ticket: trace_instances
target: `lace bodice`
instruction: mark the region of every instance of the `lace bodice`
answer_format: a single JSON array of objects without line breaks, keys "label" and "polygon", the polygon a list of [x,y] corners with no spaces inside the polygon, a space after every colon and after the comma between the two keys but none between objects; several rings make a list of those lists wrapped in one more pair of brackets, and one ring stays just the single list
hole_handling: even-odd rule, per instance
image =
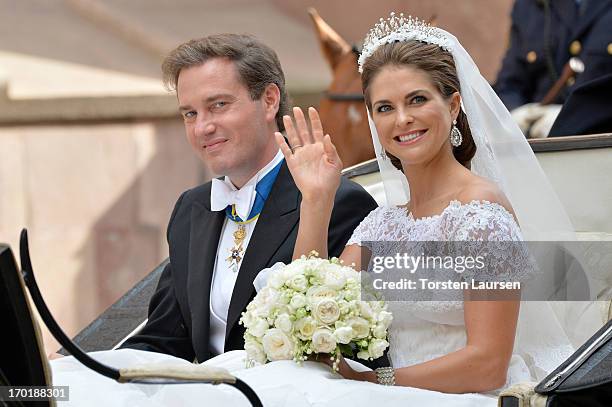
[{"label": "lace bodice", "polygon": [[[485,201],[473,201],[465,203],[453,200],[440,214],[422,218],[414,218],[404,207],[380,207],[372,211],[355,230],[347,245],[353,244],[368,247],[374,256],[383,256],[394,255],[394,246],[388,242],[461,241],[521,241],[522,237],[519,227],[511,214],[501,204]],[[455,351],[464,346],[466,342],[462,297],[444,301],[389,301],[389,310],[394,314],[394,320],[389,330],[389,358],[394,367],[402,367],[427,361]],[[508,266],[495,269],[510,270],[507,277],[522,280],[529,271],[521,265],[527,262],[526,256],[506,253],[501,249],[495,256],[495,260]],[[512,363],[509,372],[509,382],[531,378],[524,362],[521,360],[516,363]]]},{"label": "lace bodice", "polygon": [[[407,248],[406,242],[411,242],[411,250],[434,250],[436,255],[441,253],[459,255],[476,254],[486,248],[487,260],[487,267],[484,272],[466,271],[460,276],[465,279],[517,281],[527,279],[533,272],[531,260],[518,226],[512,215],[501,204],[474,200],[465,204],[453,199],[440,214],[416,219],[402,207],[380,207],[372,211],[355,230],[347,245],[355,244],[366,247],[371,251],[373,256],[394,256],[398,253],[403,253]],[[428,242],[449,242],[445,244],[425,244]],[[435,273],[449,272],[445,270],[435,270]],[[451,279],[456,276],[443,274]]]},{"label": "lace bodice", "polygon": [[493,202],[473,200],[465,205],[454,199],[440,214],[416,219],[403,207],[379,207],[372,211],[360,224],[353,233],[346,245],[356,244],[361,245],[361,241],[439,241],[450,240],[461,241],[478,240],[493,241],[522,240],[521,233],[513,217],[502,205]]}]

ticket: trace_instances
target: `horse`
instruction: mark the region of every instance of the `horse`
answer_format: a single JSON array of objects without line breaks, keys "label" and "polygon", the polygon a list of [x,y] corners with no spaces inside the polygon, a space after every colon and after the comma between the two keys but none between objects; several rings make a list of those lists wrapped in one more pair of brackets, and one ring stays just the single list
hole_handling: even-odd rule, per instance
[{"label": "horse", "polygon": [[323,54],[333,73],[332,81],[319,105],[319,115],[326,131],[331,137],[345,168],[349,167],[374,158],[375,154],[370,133],[357,61],[359,54],[357,47],[350,45],[322,19],[314,8],[310,8],[308,12],[314,25],[318,40]]}]

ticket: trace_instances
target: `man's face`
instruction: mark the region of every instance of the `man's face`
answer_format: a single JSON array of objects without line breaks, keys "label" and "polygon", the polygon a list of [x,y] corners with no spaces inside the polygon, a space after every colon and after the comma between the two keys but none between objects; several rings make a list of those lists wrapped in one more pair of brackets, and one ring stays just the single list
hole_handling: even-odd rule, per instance
[{"label": "man's face", "polygon": [[215,174],[228,176],[236,186],[240,187],[260,169],[270,161],[277,149],[273,136],[275,129],[275,115],[278,108],[278,99],[273,99],[277,88],[270,84],[259,100],[252,100],[246,86],[241,82],[233,62],[225,58],[214,58],[202,64],[181,70],[178,80],[177,89],[179,108],[184,120],[187,137],[193,149]]}]

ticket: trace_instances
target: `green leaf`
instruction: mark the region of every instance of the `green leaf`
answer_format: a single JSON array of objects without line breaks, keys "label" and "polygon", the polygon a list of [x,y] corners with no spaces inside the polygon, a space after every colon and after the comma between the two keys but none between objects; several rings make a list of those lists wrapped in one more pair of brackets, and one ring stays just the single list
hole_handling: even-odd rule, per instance
[{"label": "green leaf", "polygon": [[354,358],[354,353],[352,348],[350,344],[338,344],[339,349],[340,347],[340,352],[346,357],[352,358],[353,356]]}]

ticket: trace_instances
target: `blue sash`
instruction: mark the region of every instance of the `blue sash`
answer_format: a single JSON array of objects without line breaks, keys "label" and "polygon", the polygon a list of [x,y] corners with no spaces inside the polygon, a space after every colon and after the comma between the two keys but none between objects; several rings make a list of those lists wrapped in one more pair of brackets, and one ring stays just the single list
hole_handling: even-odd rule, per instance
[{"label": "blue sash", "polygon": [[263,209],[266,200],[269,195],[277,176],[284,161],[284,158],[256,184],[255,190],[256,196],[247,220],[243,220],[235,213],[235,205],[228,206],[225,211],[227,217],[234,222],[243,223],[249,222],[257,218]]}]

